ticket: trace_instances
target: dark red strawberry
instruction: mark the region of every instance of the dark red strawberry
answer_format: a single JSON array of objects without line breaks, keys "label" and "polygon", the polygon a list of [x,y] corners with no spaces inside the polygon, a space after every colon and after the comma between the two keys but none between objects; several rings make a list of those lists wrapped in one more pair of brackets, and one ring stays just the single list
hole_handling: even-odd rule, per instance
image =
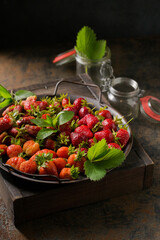
[{"label": "dark red strawberry", "polygon": [[8,130],[8,134],[14,137],[16,137],[18,133],[18,131],[16,127],[12,127],[12,128]]},{"label": "dark red strawberry", "polygon": [[127,130],[122,128],[121,130],[120,128],[116,134],[116,139],[117,137],[118,141],[123,147],[126,146],[127,142],[128,142],[130,137],[128,131]]},{"label": "dark red strawberry", "polygon": [[91,109],[89,107],[83,106],[85,107],[81,107],[78,113],[79,117],[82,118],[86,115],[90,113],[91,113]]},{"label": "dark red strawberry", "polygon": [[56,146],[56,142],[53,140],[48,138],[48,139],[45,140],[44,145],[45,148],[48,149],[54,150]]},{"label": "dark red strawberry", "polygon": [[80,133],[72,132],[70,135],[71,141],[73,146],[78,147],[80,143],[87,140],[86,136],[84,134]]},{"label": "dark red strawberry", "polygon": [[115,148],[121,150],[121,148],[118,144],[113,142],[114,143],[109,143],[108,146],[110,148]]},{"label": "dark red strawberry", "polygon": [[40,111],[45,110],[48,106],[48,105],[47,101],[43,100],[44,101],[38,101],[36,102],[37,106],[39,106]]},{"label": "dark red strawberry", "polygon": [[13,123],[12,118],[11,120],[8,116],[7,118],[0,118],[0,133],[1,133],[9,129],[9,127],[10,129]]},{"label": "dark red strawberry", "polygon": [[68,122],[64,124],[59,126],[59,130],[62,132],[71,132],[72,131],[71,127],[70,122]]},{"label": "dark red strawberry", "polygon": [[86,115],[78,121],[78,125],[86,125],[87,124],[86,121],[86,116],[88,115]]},{"label": "dark red strawberry", "polygon": [[15,111],[19,111],[17,112],[21,113],[23,109],[21,105],[12,105],[7,108],[5,110],[2,114],[2,116],[4,116],[10,112]]},{"label": "dark red strawberry", "polygon": [[99,119],[95,116],[91,114],[88,114],[84,117],[86,118],[86,122],[87,126],[91,129],[99,122]]},{"label": "dark red strawberry", "polygon": [[109,143],[113,142],[114,138],[113,137],[112,131],[111,133],[110,129],[106,129],[108,130],[103,130],[95,133],[94,136],[97,140],[98,141],[103,140],[101,139],[105,139],[107,143]]},{"label": "dark red strawberry", "polygon": [[27,125],[29,124],[25,125],[25,129],[28,134],[32,136],[36,137],[38,132],[41,130],[41,127],[37,126]]},{"label": "dark red strawberry", "polygon": [[85,138],[89,138],[88,139],[93,137],[93,133],[91,131],[88,127],[89,126],[83,125],[80,126],[75,129],[76,134],[77,133],[81,133],[85,135],[87,137]]},{"label": "dark red strawberry", "polygon": [[17,122],[18,127],[20,127],[25,124],[34,125],[34,124],[29,120],[34,119],[36,118],[32,116],[26,116],[24,117],[23,117],[18,120],[17,120],[16,124]]},{"label": "dark red strawberry", "polygon": [[117,131],[117,126],[113,120],[111,119],[104,119],[106,120],[102,121],[103,128],[104,130],[108,129],[112,130],[113,129],[115,131]]},{"label": "dark red strawberry", "polygon": [[78,111],[79,111],[83,104],[86,100],[85,99],[80,97],[81,98],[77,98],[73,103],[73,105],[75,105],[76,106]]},{"label": "dark red strawberry", "polygon": [[78,112],[78,111],[76,106],[74,105],[69,105],[71,106],[67,106],[66,109],[65,107],[63,111],[73,111],[76,116]]},{"label": "dark red strawberry", "polygon": [[102,110],[97,114],[100,116],[104,117],[106,119],[112,119],[112,115],[111,115],[110,111],[109,111],[105,109],[103,110]]}]

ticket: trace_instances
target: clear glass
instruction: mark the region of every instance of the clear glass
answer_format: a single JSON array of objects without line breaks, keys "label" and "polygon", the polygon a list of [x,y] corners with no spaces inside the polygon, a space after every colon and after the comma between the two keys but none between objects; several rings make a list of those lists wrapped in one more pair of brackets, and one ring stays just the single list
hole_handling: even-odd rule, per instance
[{"label": "clear glass", "polygon": [[95,84],[96,84],[101,87],[102,92],[106,92],[108,89],[111,83],[112,78],[114,77],[113,74],[113,69],[111,65],[110,53],[110,49],[105,56],[102,59],[98,60],[94,60],[94,61],[87,58],[80,56],[77,52],[75,57],[76,59],[76,73],[78,74],[76,75],[85,73],[89,75]]},{"label": "clear glass", "polygon": [[118,110],[123,116],[129,119],[133,117],[133,118],[137,118],[139,113],[140,105],[139,97],[143,96],[142,95],[142,91],[140,90],[138,85],[136,81],[128,78],[115,78],[113,81],[107,94],[108,98],[109,103],[110,101],[111,106]]}]

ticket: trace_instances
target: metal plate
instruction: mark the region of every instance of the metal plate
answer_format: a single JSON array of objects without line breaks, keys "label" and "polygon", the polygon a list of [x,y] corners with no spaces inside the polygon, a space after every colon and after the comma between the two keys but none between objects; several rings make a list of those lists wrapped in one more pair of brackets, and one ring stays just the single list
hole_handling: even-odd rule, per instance
[{"label": "metal plate", "polygon": [[[59,179],[56,177],[48,175],[44,175],[34,174],[23,173],[15,169],[8,165],[6,165],[1,162],[0,163],[0,169],[17,178],[23,179],[24,180],[41,184],[65,184],[71,184],[80,182],[84,181],[88,181],[90,180],[86,177],[82,175],[76,180],[69,180],[65,179],[63,180]],[[123,153],[124,151],[126,157],[127,157],[131,150],[133,143],[133,138],[131,129],[129,125],[128,126],[128,130],[130,137],[130,138],[126,146],[123,150]],[[95,106],[97,110],[104,106],[106,106],[96,100],[91,98],[84,97],[87,101],[89,103],[93,104],[92,107],[93,109],[93,105]],[[108,106],[107,110],[109,110],[113,116],[118,116],[119,118],[123,116],[118,112],[118,111],[113,108],[109,106]],[[82,97],[84,96],[80,96],[70,95],[69,96],[72,103],[76,98]],[[8,106],[0,110],[0,116],[2,116],[2,113]],[[125,123],[126,125],[127,121],[124,117],[122,121],[124,125]],[[45,179],[50,177],[54,178],[54,180],[46,180],[48,179]],[[37,95],[38,98],[44,97],[44,95]],[[53,97],[56,95],[49,95],[49,97]],[[108,172],[112,171],[113,170],[109,170]]]}]

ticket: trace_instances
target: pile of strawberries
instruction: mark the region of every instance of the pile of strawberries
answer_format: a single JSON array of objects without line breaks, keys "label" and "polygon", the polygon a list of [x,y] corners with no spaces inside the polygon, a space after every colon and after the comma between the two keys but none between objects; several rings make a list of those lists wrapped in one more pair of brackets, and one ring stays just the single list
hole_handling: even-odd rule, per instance
[{"label": "pile of strawberries", "polygon": [[[59,97],[47,97],[37,101],[37,96],[30,96],[25,100],[17,102],[13,105],[9,106],[2,114],[0,121],[0,155],[3,162],[22,172],[27,173],[34,174],[36,173],[53,175],[61,179],[78,179],[79,173],[84,174],[84,164],[87,158],[88,149],[100,140],[105,139],[109,148],[123,149],[126,145],[129,139],[129,133],[121,123],[121,119],[112,116],[110,112],[105,108],[95,111],[90,106],[84,98],[77,98],[71,105],[69,97],[66,95],[62,95]],[[75,113],[72,119],[62,125],[56,127],[50,126],[45,129],[57,130],[48,137],[43,136],[42,139],[37,138],[38,133],[43,127],[36,125],[32,122],[32,119],[47,119],[48,116],[53,119],[62,111],[71,111]],[[55,179],[50,177],[47,179]]]}]

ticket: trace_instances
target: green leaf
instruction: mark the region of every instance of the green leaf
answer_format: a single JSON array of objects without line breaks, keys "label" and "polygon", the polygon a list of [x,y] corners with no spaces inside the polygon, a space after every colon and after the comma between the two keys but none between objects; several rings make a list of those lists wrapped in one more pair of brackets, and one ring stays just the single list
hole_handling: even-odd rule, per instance
[{"label": "green leaf", "polygon": [[4,88],[1,84],[0,86],[0,95],[5,98],[12,98],[12,96],[6,88]]},{"label": "green leaf", "polygon": [[38,132],[37,137],[37,139],[44,139],[52,135],[52,134],[57,132],[57,130],[47,129],[42,129]]},{"label": "green leaf", "polygon": [[5,99],[3,102],[0,103],[0,109],[5,107],[11,103],[12,103],[13,100],[10,98]]},{"label": "green leaf", "polygon": [[95,144],[90,148],[89,148],[87,156],[90,161],[94,161],[100,158],[103,158],[106,154],[108,151],[108,149],[107,144],[105,139],[102,139],[102,140]]},{"label": "green leaf", "polygon": [[44,127],[53,126],[44,119],[31,119],[31,123],[32,122],[36,125],[42,127]]},{"label": "green leaf", "polygon": [[5,98],[4,99],[1,95],[0,98],[0,102],[2,102],[6,99]]},{"label": "green leaf", "polygon": [[24,90],[20,90],[16,92],[15,95],[15,100],[17,101],[23,99],[24,99],[30,96],[34,96],[35,94],[30,91]]},{"label": "green leaf", "polygon": [[88,178],[90,178],[90,180],[97,181],[103,178],[106,174],[106,170],[102,167],[97,165],[98,164],[93,163],[88,160],[84,163],[84,165],[85,173]]},{"label": "green leaf", "polygon": [[85,26],[78,32],[77,36],[76,45],[75,49],[79,52],[78,53],[92,60],[96,60],[100,59],[105,55],[106,47],[106,40],[96,40],[96,35],[92,29],[86,26]]},{"label": "green leaf", "polygon": [[61,112],[57,115],[58,119],[58,125],[62,125],[66,123],[71,120],[74,116],[74,112],[70,111],[63,111]]},{"label": "green leaf", "polygon": [[122,163],[125,159],[125,155],[122,150],[117,149],[113,148],[111,149],[109,149],[108,153],[105,155],[102,161],[98,161],[96,162],[98,166],[102,167],[109,170],[110,169],[115,168],[121,165]]}]

